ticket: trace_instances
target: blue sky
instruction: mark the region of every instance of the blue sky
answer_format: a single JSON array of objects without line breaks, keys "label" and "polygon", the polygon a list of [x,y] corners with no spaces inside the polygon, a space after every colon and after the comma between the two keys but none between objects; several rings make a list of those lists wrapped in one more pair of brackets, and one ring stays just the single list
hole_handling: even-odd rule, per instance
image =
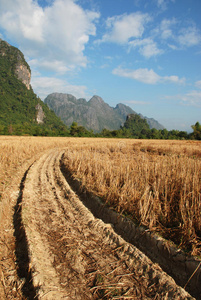
[{"label": "blue sky", "polygon": [[32,69],[32,77],[31,84],[36,94],[43,100],[49,94],[55,92],[70,93],[78,98],[83,97],[88,100],[95,94],[101,96],[105,102],[114,107],[120,102],[130,106],[138,113],[154,118],[164,125],[168,130],[174,129],[191,131],[191,126],[201,119],[201,0],[195,0],[37,0],[0,0],[0,37],[21,50]]}]

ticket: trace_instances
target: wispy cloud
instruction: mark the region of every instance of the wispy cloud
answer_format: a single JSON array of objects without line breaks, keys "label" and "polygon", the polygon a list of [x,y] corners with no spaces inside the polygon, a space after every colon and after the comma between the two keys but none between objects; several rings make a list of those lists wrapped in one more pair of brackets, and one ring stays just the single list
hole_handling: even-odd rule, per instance
[{"label": "wispy cloud", "polygon": [[122,69],[120,66],[112,71],[113,74],[116,75],[123,77],[130,78],[137,81],[148,84],[155,84],[165,82],[180,84],[184,84],[185,82],[185,78],[181,78],[181,79],[177,76],[176,75],[168,76],[161,76],[159,75],[151,69],[150,70],[146,68],[142,68],[134,70],[126,69]]},{"label": "wispy cloud", "polygon": [[195,87],[199,88],[200,90],[201,88],[201,80],[195,82]]},{"label": "wispy cloud", "polygon": [[190,26],[187,23],[185,27],[184,25],[186,24],[181,24],[180,21],[175,18],[171,18],[173,19],[163,19],[159,25],[152,31],[153,36],[159,38],[163,43],[167,42],[167,45],[173,50],[177,50],[182,49],[186,47],[190,47],[195,46],[201,43],[201,36],[200,31],[193,22]]},{"label": "wispy cloud", "polygon": [[179,98],[182,102],[182,104],[187,105],[195,106],[197,107],[201,107],[201,91],[199,91],[193,90],[189,92],[184,95],[180,95]]},{"label": "wispy cloud", "polygon": [[179,43],[183,46],[185,46],[189,47],[197,45],[201,42],[201,35],[198,29],[194,26],[191,26],[187,28],[182,28],[179,33],[178,38]]},{"label": "wispy cloud", "polygon": [[33,76],[32,81],[31,79],[31,84],[34,90],[37,95],[41,95],[40,96],[43,101],[49,93],[50,94],[56,92],[64,93],[68,93],[72,94],[78,98],[88,98],[87,92],[87,88],[86,86],[74,85],[69,84],[66,80],[53,77],[49,77]]},{"label": "wispy cloud", "polygon": [[155,73],[151,68],[151,70],[145,69],[138,69],[136,70],[122,69],[120,66],[112,71],[113,74],[122,77],[130,78],[144,83],[151,84],[155,84],[160,80],[160,76]]},{"label": "wispy cloud", "polygon": [[107,33],[103,35],[102,39],[97,42],[111,42],[119,44],[127,44],[130,39],[137,38],[141,37],[144,31],[145,27],[146,24],[151,21],[151,17],[146,13],[137,12],[135,13],[129,14],[125,14],[108,18],[106,22],[106,27]]},{"label": "wispy cloud", "polygon": [[56,72],[56,73],[61,75],[64,74],[69,71],[72,71],[74,67],[73,65],[69,65],[67,66],[63,61],[57,60],[51,59],[53,60],[45,60],[45,58],[40,59],[40,58],[36,59],[33,59],[28,61],[28,63],[30,66],[32,70],[36,69],[40,70],[41,68],[45,71]]},{"label": "wispy cloud", "polygon": [[[189,27],[189,23],[183,24],[176,18],[166,19],[168,18],[163,19],[159,24],[155,23],[155,27],[153,30],[154,18],[148,13],[137,12],[130,14],[125,14],[111,17],[106,20],[106,32],[101,39],[94,41],[98,44],[103,43],[114,43],[120,45],[127,46],[129,51],[136,48],[143,57],[149,58],[163,54],[169,48],[173,50],[180,50],[186,47],[191,47],[197,45],[201,42],[201,35],[199,30],[193,22]],[[174,0],[157,0],[158,7],[165,7],[167,3]],[[152,26],[148,27],[149,22]]]},{"label": "wispy cloud", "polygon": [[167,8],[168,3],[171,2],[175,2],[175,0],[155,0],[156,3],[158,7],[162,9],[162,10],[166,10]]},{"label": "wispy cloud", "polygon": [[169,96],[165,96],[164,99],[180,102],[181,106],[182,105],[188,106],[201,107],[201,91],[196,90],[192,90],[184,94],[180,94]]},{"label": "wispy cloud", "polygon": [[109,67],[109,64],[104,64],[100,66],[100,69],[105,69]]},{"label": "wispy cloud", "polygon": [[[40,56],[40,62],[41,66],[47,64],[47,61],[56,60],[54,61],[61,62],[65,65],[78,66],[85,66],[87,63],[87,59],[84,54],[85,47],[89,40],[90,35],[94,36],[96,33],[96,27],[95,22],[99,17],[99,13],[91,11],[86,11],[82,8],[73,0],[57,0],[53,1],[47,6],[43,8],[38,5],[37,1],[31,0],[26,0],[22,1],[18,0],[9,0],[5,1],[0,1],[0,27],[5,31],[5,37],[14,41],[19,44],[20,48],[29,57],[35,56],[36,61]],[[58,62],[58,71],[60,69],[60,64]],[[56,69],[57,64],[54,62],[54,66]]]},{"label": "wispy cloud", "polygon": [[164,0],[156,0],[157,6],[163,9],[167,9],[166,8],[167,3],[166,2],[168,1]]},{"label": "wispy cloud", "polygon": [[139,48],[139,51],[144,57],[149,58],[153,56],[155,56],[163,53],[163,50],[158,48],[157,44],[151,38],[147,38],[145,39],[137,39],[133,41],[129,42],[130,49],[131,48]]},{"label": "wispy cloud", "polygon": [[175,27],[178,23],[178,21],[174,18],[170,19],[163,19],[161,22],[160,27],[159,25],[159,29],[161,36],[161,38],[165,40],[172,38],[174,38]]}]

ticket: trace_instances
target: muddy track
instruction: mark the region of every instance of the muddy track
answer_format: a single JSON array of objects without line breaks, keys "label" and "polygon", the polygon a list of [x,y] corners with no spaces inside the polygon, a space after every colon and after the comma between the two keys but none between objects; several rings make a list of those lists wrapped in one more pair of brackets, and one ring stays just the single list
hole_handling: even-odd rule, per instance
[{"label": "muddy track", "polygon": [[[175,284],[174,280],[163,271],[157,264],[153,264],[143,253],[116,234],[111,226],[96,218],[84,205],[65,179],[60,169],[60,161],[64,152],[60,150],[51,150],[40,157],[26,172],[21,185],[21,195],[15,210],[15,226],[18,251],[18,259],[19,275],[26,278],[24,286],[24,295],[29,299],[139,299],[193,299],[187,292]],[[27,257],[23,258],[21,253],[25,253]]]}]

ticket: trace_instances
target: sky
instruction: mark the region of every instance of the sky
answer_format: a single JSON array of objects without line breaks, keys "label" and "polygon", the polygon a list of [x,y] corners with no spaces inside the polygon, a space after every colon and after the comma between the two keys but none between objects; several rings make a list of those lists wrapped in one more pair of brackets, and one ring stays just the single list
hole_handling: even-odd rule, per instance
[{"label": "sky", "polygon": [[119,102],[129,106],[135,111],[150,118],[154,118],[170,130],[174,129],[192,132],[191,125],[201,121],[201,0],[195,0],[37,0],[0,0],[0,38],[21,50],[32,71],[31,85],[36,93],[43,101],[48,94],[56,92],[69,93],[78,98],[84,98],[88,101],[94,94],[102,97],[104,101],[114,108]]}]

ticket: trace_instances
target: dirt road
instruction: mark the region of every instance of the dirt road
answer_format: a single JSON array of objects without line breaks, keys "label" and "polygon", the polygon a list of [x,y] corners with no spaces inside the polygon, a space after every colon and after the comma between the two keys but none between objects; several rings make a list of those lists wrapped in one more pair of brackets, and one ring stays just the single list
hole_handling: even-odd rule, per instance
[{"label": "dirt road", "polygon": [[172,278],[162,271],[158,265],[154,264],[141,252],[135,247],[126,242],[118,235],[114,231],[111,225],[97,219],[93,215],[84,205],[79,198],[73,191],[61,172],[60,163],[64,151],[55,149],[45,153],[28,168],[21,182],[20,193],[15,211],[15,232],[17,243],[16,252],[20,276],[24,283],[23,294],[29,299],[79,299],[193,299],[189,294],[176,284]]}]

